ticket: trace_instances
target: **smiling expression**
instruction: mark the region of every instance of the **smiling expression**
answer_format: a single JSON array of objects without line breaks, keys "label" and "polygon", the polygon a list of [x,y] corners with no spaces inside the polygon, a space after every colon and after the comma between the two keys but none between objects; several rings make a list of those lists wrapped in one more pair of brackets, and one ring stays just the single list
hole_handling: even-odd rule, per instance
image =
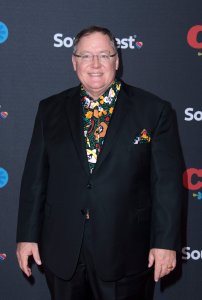
[{"label": "smiling expression", "polygon": [[[72,56],[73,67],[80,81],[89,95],[96,99],[105,92],[115,79],[116,71],[119,65],[119,61],[118,54],[113,57],[110,57],[109,61],[105,62],[100,62],[98,57],[94,56],[92,62],[86,62],[82,61],[79,57]],[[113,47],[109,37],[99,32],[95,32],[81,38],[77,45],[76,54],[80,54],[89,53],[96,55],[104,52],[112,54],[116,53],[116,51]]]}]

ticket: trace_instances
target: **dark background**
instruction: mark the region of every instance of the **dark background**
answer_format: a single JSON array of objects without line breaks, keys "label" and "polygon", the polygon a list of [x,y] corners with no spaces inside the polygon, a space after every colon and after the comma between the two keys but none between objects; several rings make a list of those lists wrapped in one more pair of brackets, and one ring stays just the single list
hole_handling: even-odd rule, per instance
[{"label": "dark background", "polygon": [[[0,20],[8,26],[9,36],[5,43],[0,44],[0,112],[4,111],[8,112],[8,118],[0,118],[0,167],[4,168],[9,174],[9,180],[7,185],[0,189],[0,253],[6,253],[8,258],[0,262],[0,300],[46,300],[50,299],[43,274],[38,271],[34,264],[33,269],[34,278],[32,283],[25,279],[18,267],[15,252],[15,244],[16,224],[20,183],[23,169],[32,131],[37,107],[40,100],[77,84],[78,82],[71,65],[71,58],[72,48],[63,47],[54,47],[54,34],[61,33],[65,37],[73,37],[84,27],[94,24],[109,27],[117,38],[121,39],[136,35],[136,41],[143,41],[142,49],[121,49],[123,68],[122,79],[128,83],[145,89],[156,94],[162,98],[171,102],[177,114],[182,145],[187,169],[192,168],[202,170],[201,158],[202,148],[201,129],[202,117],[197,120],[186,121],[185,108],[193,108],[193,112],[202,111],[201,86],[202,56],[198,55],[202,49],[193,49],[187,42],[187,34],[190,28],[196,25],[202,25],[202,6],[201,1],[178,0],[174,1],[160,1],[128,0],[104,1],[90,0],[86,1],[58,0],[36,1],[22,0],[1,0],[0,7]],[[188,191],[187,224],[187,238],[182,247],[190,247],[188,259],[182,259],[182,253],[179,254],[179,266],[182,261],[182,267],[156,287],[155,300],[163,299],[168,300],[200,300],[202,296],[202,262],[201,258],[202,240],[202,223],[201,219],[202,201],[192,195],[202,191],[202,183],[201,188],[195,191]],[[194,175],[191,183],[202,181],[201,177]],[[198,35],[198,40],[202,42],[202,31]]]}]

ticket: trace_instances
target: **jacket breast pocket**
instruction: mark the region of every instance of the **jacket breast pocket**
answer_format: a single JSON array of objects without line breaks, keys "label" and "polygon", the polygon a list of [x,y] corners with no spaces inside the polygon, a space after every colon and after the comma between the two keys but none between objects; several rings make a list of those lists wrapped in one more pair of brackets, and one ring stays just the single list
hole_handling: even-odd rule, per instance
[{"label": "jacket breast pocket", "polygon": [[150,143],[146,143],[136,144],[131,143],[128,147],[128,150],[132,152],[138,152],[143,151],[141,152],[146,152],[150,151],[151,147],[151,144]]}]

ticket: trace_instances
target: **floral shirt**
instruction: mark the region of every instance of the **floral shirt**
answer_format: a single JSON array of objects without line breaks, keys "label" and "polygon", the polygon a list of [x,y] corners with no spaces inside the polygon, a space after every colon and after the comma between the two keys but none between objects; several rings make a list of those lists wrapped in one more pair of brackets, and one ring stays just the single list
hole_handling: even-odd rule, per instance
[{"label": "floral shirt", "polygon": [[97,161],[98,156],[102,149],[107,130],[114,108],[117,97],[121,87],[121,83],[116,79],[111,85],[105,92],[104,94],[100,96],[96,101],[90,96],[88,95],[83,86],[81,86],[81,99],[83,110],[84,135],[85,136],[87,157],[88,158],[90,173],[92,173],[95,165]]}]

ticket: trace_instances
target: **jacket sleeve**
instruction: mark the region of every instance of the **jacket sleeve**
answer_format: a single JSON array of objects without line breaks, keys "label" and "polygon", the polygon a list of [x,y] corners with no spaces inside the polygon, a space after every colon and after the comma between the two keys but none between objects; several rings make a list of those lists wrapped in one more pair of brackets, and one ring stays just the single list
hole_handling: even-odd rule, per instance
[{"label": "jacket sleeve", "polygon": [[18,214],[17,237],[17,242],[38,242],[40,234],[41,225],[43,220],[44,203],[46,198],[46,193],[48,178],[49,171],[48,156],[45,147],[42,122],[41,115],[41,101],[36,115],[35,122],[30,145],[28,151],[24,169],[22,178],[20,191],[19,210]]},{"label": "jacket sleeve", "polygon": [[157,248],[179,250],[181,245],[180,237],[181,235],[181,213],[183,194],[182,176],[184,169],[184,163],[178,134],[177,123],[175,113],[168,102],[166,102],[163,108],[157,125],[153,135],[152,144],[151,167],[151,186],[152,208],[151,235],[151,248]]}]

